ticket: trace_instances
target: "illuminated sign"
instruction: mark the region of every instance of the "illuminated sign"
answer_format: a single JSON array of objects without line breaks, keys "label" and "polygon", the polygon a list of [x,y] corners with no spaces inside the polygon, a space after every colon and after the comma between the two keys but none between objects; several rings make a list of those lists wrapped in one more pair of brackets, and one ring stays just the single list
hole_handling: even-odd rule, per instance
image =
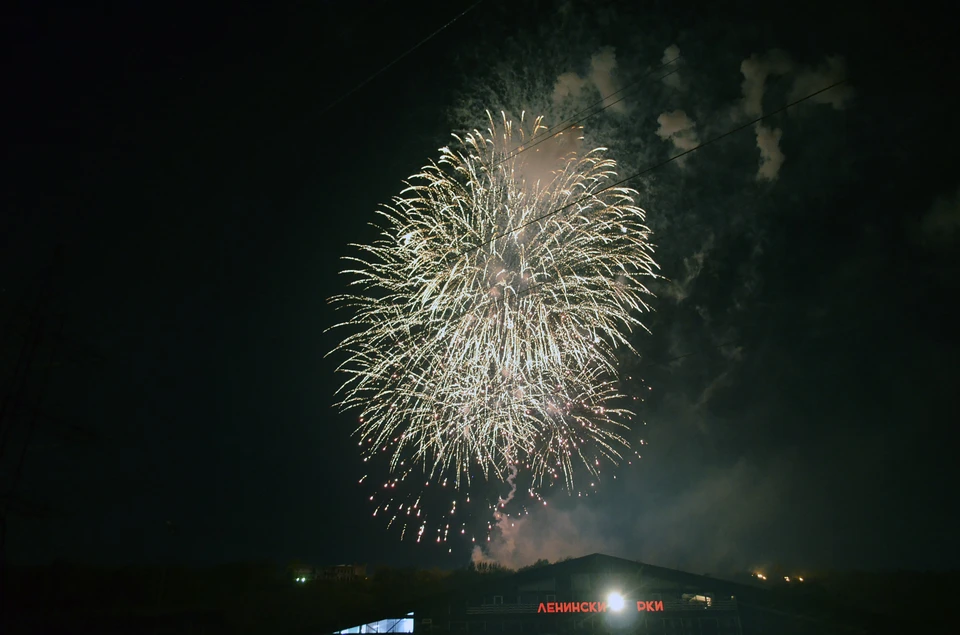
[{"label": "illuminated sign", "polygon": [[606,612],[607,602],[585,602],[554,602],[540,603],[537,612],[540,613],[544,612],[549,613],[566,613],[570,612],[587,613]]},{"label": "illuminated sign", "polygon": [[[607,602],[585,602],[552,602],[540,603],[537,612],[540,613],[603,613],[607,612]],[[636,610],[639,612],[659,612],[664,611],[663,600],[649,601],[640,600],[636,602]]]}]

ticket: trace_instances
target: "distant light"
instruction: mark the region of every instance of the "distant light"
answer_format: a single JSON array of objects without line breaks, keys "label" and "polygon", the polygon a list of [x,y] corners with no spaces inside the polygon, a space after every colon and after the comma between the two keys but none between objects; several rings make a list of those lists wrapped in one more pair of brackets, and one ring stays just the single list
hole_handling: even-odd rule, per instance
[{"label": "distant light", "polygon": [[785,576],[784,579],[786,582],[790,582],[790,580],[789,576]]},{"label": "distant light", "polygon": [[614,611],[619,611],[623,609],[625,605],[625,602],[623,597],[620,593],[616,592],[611,592],[607,598],[607,603],[610,609]]},{"label": "distant light", "polygon": [[801,583],[802,582],[805,580],[801,577],[798,577],[798,579]]}]

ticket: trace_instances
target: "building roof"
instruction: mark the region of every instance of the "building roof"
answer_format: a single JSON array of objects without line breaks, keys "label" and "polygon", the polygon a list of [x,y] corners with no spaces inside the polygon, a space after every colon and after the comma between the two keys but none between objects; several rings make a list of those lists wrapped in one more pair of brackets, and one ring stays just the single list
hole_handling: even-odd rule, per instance
[{"label": "building roof", "polygon": [[347,616],[339,621],[333,631],[379,620],[402,616],[419,608],[444,602],[459,596],[492,594],[507,584],[519,585],[545,577],[553,577],[576,573],[617,571],[644,575],[666,582],[702,587],[704,583],[720,582],[721,588],[715,590],[726,593],[728,584],[734,590],[751,589],[743,585],[656,566],[598,553],[542,566],[529,568],[512,573],[481,575],[479,580],[469,584],[456,586],[445,592],[405,603],[372,608],[362,616]]},{"label": "building roof", "polygon": [[594,553],[583,557],[563,561],[550,565],[523,570],[514,575],[519,579],[542,577],[544,573],[549,571],[551,575],[561,575],[574,572],[622,572],[651,578],[675,584],[701,586],[705,584],[734,592],[756,590],[755,586],[704,575],[699,575],[598,553]]},{"label": "building roof", "polygon": [[796,589],[771,588],[676,570],[598,553],[512,573],[483,575],[477,582],[452,588],[446,592],[400,605],[375,607],[365,615],[339,621],[331,631],[380,620],[398,617],[466,595],[494,595],[506,585],[521,585],[548,577],[587,573],[618,573],[699,590],[712,592],[718,596],[734,596],[741,607],[750,610],[787,615],[799,620],[825,624],[844,630],[845,626],[853,632],[881,632],[887,629],[873,628],[881,623],[880,618],[836,603],[822,594],[803,593]]}]

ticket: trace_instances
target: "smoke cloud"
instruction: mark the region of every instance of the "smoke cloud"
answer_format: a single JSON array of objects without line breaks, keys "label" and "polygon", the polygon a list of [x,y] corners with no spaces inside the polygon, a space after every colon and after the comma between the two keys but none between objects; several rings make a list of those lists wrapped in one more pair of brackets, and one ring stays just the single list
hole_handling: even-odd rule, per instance
[{"label": "smoke cloud", "polygon": [[775,181],[778,177],[779,171],[786,158],[778,145],[782,136],[782,130],[770,128],[758,123],[756,134],[757,145],[760,151],[761,158],[756,178],[761,181]]},{"label": "smoke cloud", "polygon": [[[847,73],[845,60],[838,56],[827,57],[824,63],[816,68],[805,68],[798,71],[787,100],[792,102],[826,87],[845,78]],[[829,105],[838,110],[844,109],[853,98],[854,91],[847,83],[819,94],[810,99],[812,103]]]},{"label": "smoke cloud", "polygon": [[555,102],[561,102],[567,99],[578,99],[582,92],[589,82],[574,72],[569,72],[558,76],[554,91],[554,98]]},{"label": "smoke cloud", "polygon": [[[794,102],[846,77],[846,67],[844,59],[838,56],[828,57],[820,66],[813,68],[799,66],[783,51],[775,49],[763,54],[754,54],[742,62],[740,67],[743,78],[741,85],[742,97],[734,111],[736,119],[755,118],[764,115],[764,103],[768,78],[793,75],[793,81],[786,98],[787,102]],[[779,146],[783,131],[758,124],[756,128],[756,144],[760,151],[760,160],[756,177],[758,181],[776,181],[785,158]],[[844,108],[853,97],[853,88],[843,85],[821,93],[810,99],[811,103],[829,105],[838,110]]]},{"label": "smoke cloud", "polygon": [[733,572],[747,569],[755,564],[756,543],[770,530],[767,519],[783,513],[786,504],[781,500],[785,485],[782,477],[771,478],[769,471],[741,461],[729,468],[711,470],[676,496],[657,495],[657,489],[634,478],[622,497],[630,504],[618,505],[609,500],[603,506],[580,504],[568,508],[546,507],[503,524],[483,549],[475,546],[472,557],[474,562],[493,562],[512,568],[527,566],[540,559],[555,561],[559,559],[601,553],[694,572]]},{"label": "smoke cloud", "polygon": [[[837,147],[832,138],[809,133],[787,162],[780,141],[794,132],[797,119],[792,111],[773,122],[765,122],[697,154],[697,171],[661,169],[630,184],[640,190],[658,240],[658,256],[667,278],[651,284],[660,299],[648,323],[653,335],[638,334],[632,341],[643,356],[630,371],[645,382],[641,390],[627,384],[631,394],[654,387],[653,395],[635,406],[638,417],[630,439],[636,448],[640,437],[650,442],[642,460],[620,466],[590,498],[571,498],[555,491],[545,505],[534,503],[527,514],[514,515],[527,496],[523,490],[497,522],[489,541],[473,549],[472,559],[512,567],[600,552],[700,573],[744,570],[780,553],[818,554],[816,541],[828,542],[836,508],[821,495],[841,485],[816,481],[817,466],[841,467],[863,451],[857,441],[822,440],[829,412],[796,417],[797,439],[814,439],[801,452],[766,438],[771,418],[789,416],[777,403],[791,388],[790,346],[764,321],[778,319],[777,278],[764,279],[780,238],[768,231],[772,215],[761,213],[775,204],[786,213],[791,204],[785,198],[766,204],[773,190],[756,185],[778,182],[782,168],[796,165],[796,183],[816,181],[818,167],[809,163],[803,149],[815,144],[817,152]],[[587,145],[609,147],[625,175],[655,163],[669,147],[670,154],[687,151],[790,100],[826,86],[844,69],[842,58],[829,58],[810,68],[777,49],[748,56],[727,52],[657,80],[654,76],[627,109],[614,107],[586,122]],[[616,50],[585,43],[580,51],[555,51],[542,75],[542,95],[552,113],[572,113],[641,78],[641,72],[679,57],[680,47],[667,38],[650,51],[648,36],[636,49],[619,39]],[[819,116],[849,105],[852,93],[831,96],[837,88],[810,101],[803,115]],[[960,196],[924,221],[924,227],[952,226]],[[792,540],[808,532],[803,548],[776,542]],[[856,487],[869,488],[869,478],[863,477]],[[529,77],[510,85],[530,86]],[[685,54],[698,54],[692,43]]]},{"label": "smoke cloud", "polygon": [[[661,139],[671,142],[677,151],[684,151],[691,150],[699,145],[700,141],[695,128],[695,124],[682,109],[662,114],[657,119],[659,127],[656,133]],[[683,158],[677,160],[678,165],[684,165]]]},{"label": "smoke cloud", "polygon": [[682,276],[671,281],[665,288],[664,293],[679,303],[687,299],[691,295],[693,282],[697,279],[703,269],[705,260],[714,244],[714,236],[711,232],[699,249],[690,256],[683,259],[683,267],[684,271]]},{"label": "smoke cloud", "polygon": [[960,239],[960,187],[953,196],[945,196],[938,198],[927,212],[922,217],[919,225],[918,240],[926,246],[935,249],[952,246]]},{"label": "smoke cloud", "polygon": [[785,52],[778,50],[772,50],[763,55],[755,54],[741,63],[741,72],[743,79],[741,86],[743,95],[741,105],[743,113],[749,117],[757,117],[763,113],[763,100],[767,79],[772,76],[784,75],[792,71],[794,65],[790,58]]},{"label": "smoke cloud", "polygon": [[614,112],[623,113],[626,109],[624,102],[618,100],[614,95],[619,89],[619,84],[616,80],[614,74],[617,68],[617,64],[614,49],[608,47],[593,55],[591,62],[591,71],[590,78],[602,97],[611,97],[605,101],[604,105]]},{"label": "smoke cloud", "polygon": [[567,557],[578,557],[598,552],[610,555],[626,555],[625,546],[604,527],[606,519],[604,515],[598,515],[594,509],[583,506],[570,510],[554,509],[546,505],[529,515],[503,520],[485,548],[473,547],[472,562],[493,562],[513,569],[532,564],[541,558],[554,561]]},{"label": "smoke cloud", "polygon": [[686,86],[684,80],[678,69],[680,54],[680,48],[675,44],[666,47],[660,63],[665,66],[664,71],[670,73],[663,75],[662,80],[665,85],[676,90],[683,90]]},{"label": "smoke cloud", "polygon": [[586,103],[593,103],[604,97],[603,106],[613,113],[626,113],[626,107],[623,101],[619,101],[619,96],[613,95],[619,90],[620,85],[616,77],[617,63],[614,48],[606,47],[595,53],[591,58],[591,69],[587,77],[582,77],[574,71],[561,74],[557,79],[554,89],[554,102],[559,103],[569,100],[582,100]]}]

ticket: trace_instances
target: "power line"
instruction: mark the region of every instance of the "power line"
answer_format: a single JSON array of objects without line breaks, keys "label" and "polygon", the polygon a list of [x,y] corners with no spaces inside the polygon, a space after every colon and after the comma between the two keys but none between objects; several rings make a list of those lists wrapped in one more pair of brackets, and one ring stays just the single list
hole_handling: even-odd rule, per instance
[{"label": "power line", "polygon": [[[609,103],[607,101],[623,92],[636,87],[653,73],[679,60],[679,56],[651,70],[637,80],[618,90],[603,97],[598,101],[575,113],[560,123],[548,128],[542,133],[531,138],[531,143],[510,154],[491,165],[491,169],[544,142],[545,141],[573,128],[594,116],[619,103],[626,99],[627,95],[623,95],[618,99]],[[604,106],[578,120],[574,119],[599,105]],[[676,68],[658,78],[659,82],[680,70]],[[550,135],[550,130],[560,129]]]},{"label": "power line", "polygon": [[528,226],[550,217],[593,197],[602,192],[618,187],[631,180],[636,179],[687,155],[727,137],[742,131],[760,122],[845,83],[848,79],[844,78],[766,114],[760,116],[747,123],[729,130],[692,148],[639,171],[596,191],[591,194],[583,196],[572,202],[538,216],[518,226],[494,236],[488,240],[472,247],[460,253],[461,257],[473,252],[503,237],[523,229]]},{"label": "power line", "polygon": [[672,362],[698,355],[704,354],[708,351],[717,350],[731,346],[742,346],[739,342],[733,341],[729,341],[697,351],[695,351],[658,361],[656,360],[647,362],[639,365],[638,368],[642,368],[654,366],[661,366],[666,365]]},{"label": "power line", "polygon": [[[659,66],[650,70],[635,81],[608,95],[601,97],[601,99],[594,103],[575,113],[565,121],[568,121],[582,114],[599,105],[603,104],[609,99],[637,86],[643,81],[655,72],[665,68],[670,65],[679,61],[683,56],[678,56],[668,61],[663,63]],[[662,80],[680,69],[676,68],[657,79]],[[565,124],[562,122],[553,128]],[[608,104],[604,109],[608,107],[613,104]]]},{"label": "power line", "polygon": [[484,0],[476,0],[476,1],[446,23],[434,31],[418,42],[412,47],[397,57],[361,82],[352,89],[341,95],[317,113],[319,115],[323,115],[349,97],[356,93],[392,67],[440,33],[480,4]]}]

